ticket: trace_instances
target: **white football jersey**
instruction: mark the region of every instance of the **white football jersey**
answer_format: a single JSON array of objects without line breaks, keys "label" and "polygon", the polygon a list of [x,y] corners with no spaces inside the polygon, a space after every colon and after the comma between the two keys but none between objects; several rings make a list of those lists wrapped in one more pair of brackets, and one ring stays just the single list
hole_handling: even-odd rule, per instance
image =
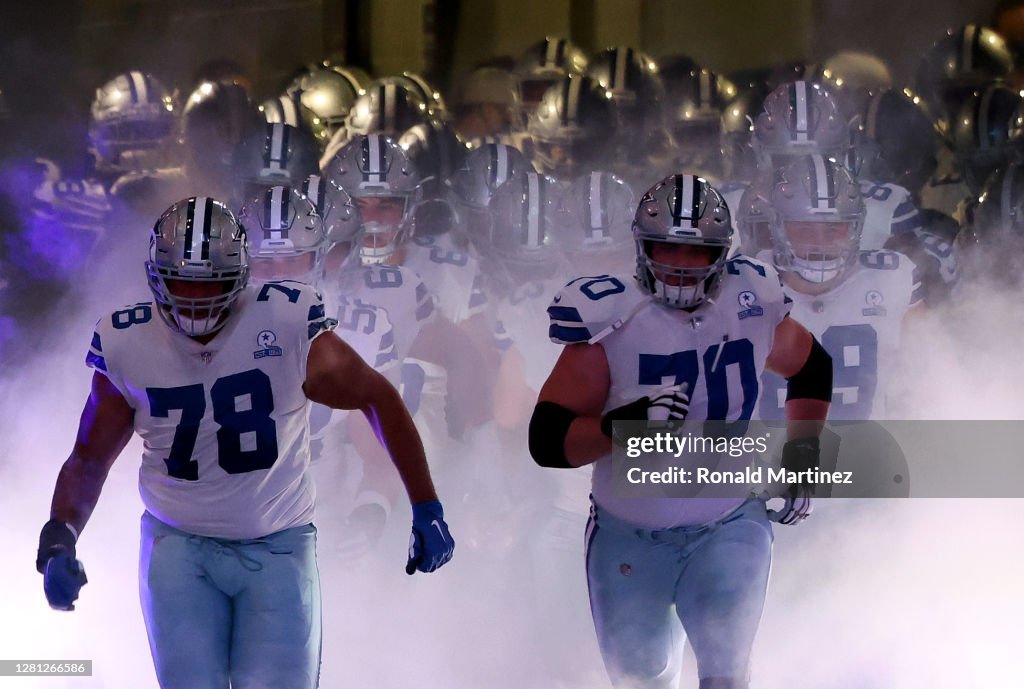
[{"label": "white football jersey", "polygon": [[[399,365],[398,386],[409,413],[413,417],[426,445],[437,446],[436,438],[446,435],[445,411],[447,387],[447,371],[436,364],[409,357],[410,350],[423,328],[438,316],[435,298],[417,272],[408,267],[376,265],[359,267],[341,272],[337,288],[339,294],[385,310],[394,330],[394,356]],[[394,381],[396,376],[392,373],[388,375]]]},{"label": "white football jersey", "polygon": [[406,245],[406,255],[403,265],[419,274],[437,301],[437,308],[453,322],[457,324],[485,311],[488,296],[484,290],[478,260],[465,251],[455,246],[448,233],[438,236],[417,237]]},{"label": "white football jersey", "polygon": [[311,341],[334,326],[316,290],[299,282],[283,281],[247,287],[233,304],[228,322],[207,345],[171,330],[154,311],[158,307],[150,301],[128,306],[101,319],[97,325],[87,359],[89,365],[105,373],[134,410],[134,430],[142,437],[144,447],[139,479],[141,497],[147,510],[164,522],[191,534],[232,539],[255,538],[313,521],[315,489],[307,473],[309,462],[309,401],[302,390]]},{"label": "white football jersey", "polygon": [[[689,419],[735,420],[752,418],[759,393],[761,375],[774,342],[775,328],[789,312],[790,302],[784,294],[775,268],[743,256],[727,261],[718,297],[692,312],[663,306],[641,290],[632,277],[600,276],[574,279],[556,296],[549,308],[551,339],[564,344],[583,342],[607,332],[602,340],[612,380],[604,412],[648,395],[667,385],[688,382],[691,395]],[[593,497],[597,504],[623,519],[650,528],[669,528],[682,525],[708,523],[726,514],[745,501],[743,497],[686,499],[672,498],[629,499],[615,496],[612,484],[611,454],[594,462]]]},{"label": "white football jersey", "polygon": [[398,266],[364,266],[342,271],[330,289],[331,293],[375,307],[383,308],[394,330],[394,344],[396,357],[400,360],[405,358],[422,327],[432,320],[436,313],[434,298],[418,274],[409,268]]},{"label": "white football jersey", "polygon": [[[905,255],[889,251],[863,251],[848,277],[835,288],[821,295],[808,295],[786,288],[787,295],[793,300],[792,315],[817,338],[833,360],[833,397],[829,412],[829,420],[885,419],[884,382],[891,379],[892,370],[896,365],[900,345],[903,319],[909,308],[921,300],[921,288],[917,270]],[[765,373],[763,380],[764,393],[758,409],[762,419],[783,419],[787,381],[771,373]]]},{"label": "white football jersey", "polygon": [[866,213],[860,246],[863,250],[882,249],[892,235],[904,235],[917,232],[922,228],[922,219],[907,189],[895,184],[876,182],[868,180],[860,180],[859,184],[865,204]]}]

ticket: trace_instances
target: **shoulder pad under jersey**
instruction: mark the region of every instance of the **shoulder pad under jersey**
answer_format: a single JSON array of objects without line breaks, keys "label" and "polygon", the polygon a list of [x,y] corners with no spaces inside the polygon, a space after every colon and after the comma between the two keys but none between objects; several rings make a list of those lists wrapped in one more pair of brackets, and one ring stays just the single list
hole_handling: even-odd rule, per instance
[{"label": "shoulder pad under jersey", "polygon": [[553,299],[547,310],[550,319],[549,338],[557,344],[572,344],[597,341],[624,324],[643,305],[650,302],[650,296],[640,291],[632,277],[601,275],[576,278],[563,287]]}]

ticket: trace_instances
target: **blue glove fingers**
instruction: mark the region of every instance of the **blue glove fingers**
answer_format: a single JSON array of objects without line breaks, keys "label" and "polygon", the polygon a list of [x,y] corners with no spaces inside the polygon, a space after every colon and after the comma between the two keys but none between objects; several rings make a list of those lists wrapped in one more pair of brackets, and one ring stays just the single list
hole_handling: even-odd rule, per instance
[{"label": "blue glove fingers", "polygon": [[47,562],[44,574],[44,592],[52,609],[68,611],[74,610],[74,602],[78,597],[80,589],[88,581],[83,567],[80,561],[72,558],[65,552],[61,552]]}]

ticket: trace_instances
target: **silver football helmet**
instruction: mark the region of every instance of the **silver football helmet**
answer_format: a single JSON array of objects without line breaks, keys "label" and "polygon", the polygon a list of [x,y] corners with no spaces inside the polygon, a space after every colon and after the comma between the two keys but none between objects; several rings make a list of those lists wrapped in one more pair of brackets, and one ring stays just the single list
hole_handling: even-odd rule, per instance
[{"label": "silver football helmet", "polygon": [[358,234],[360,225],[358,213],[348,192],[334,181],[318,173],[313,173],[303,183],[302,192],[313,204],[324,223],[329,249],[337,244],[353,241]]},{"label": "silver football helmet", "polygon": [[567,215],[568,226],[564,239],[570,257],[576,254],[611,254],[629,247],[632,239],[630,228],[637,202],[636,194],[628,184],[615,174],[603,171],[595,171],[584,175],[575,181],[566,193],[563,205]]},{"label": "silver football helmet", "polygon": [[331,134],[328,130],[326,123],[302,102],[298,93],[286,93],[278,97],[265,100],[258,107],[267,122],[285,124],[297,129],[301,129],[312,135],[320,149],[326,146]]},{"label": "silver football helmet", "polygon": [[616,133],[616,121],[608,93],[592,77],[579,75],[565,78],[551,86],[545,93],[539,106],[531,116],[528,123],[528,131],[532,140],[534,161],[539,170],[562,180],[573,180],[581,174],[600,167],[599,163],[614,155],[609,149]]},{"label": "silver football helmet", "polygon": [[295,78],[286,89],[286,93],[296,95],[302,105],[314,114],[320,124],[324,127],[326,139],[330,139],[333,134],[344,125],[345,120],[356,100],[364,91],[357,76],[343,67],[326,67],[318,64]]},{"label": "silver football helmet", "polygon": [[771,195],[772,216],[771,227],[774,263],[779,270],[794,273],[807,282],[821,285],[836,284],[846,276],[848,269],[857,259],[866,211],[859,185],[848,170],[837,162],[819,155],[811,155],[793,161],[778,173]]},{"label": "silver football helmet", "polygon": [[[150,241],[149,258],[146,262],[148,282],[157,306],[156,310],[164,322],[175,331],[193,337],[214,333],[225,325],[229,309],[247,284],[249,268],[245,231],[236,216],[221,202],[208,197],[193,197],[175,203],[162,214],[153,227]],[[207,297],[177,296],[168,281],[194,283],[220,283],[223,288],[220,294]]]},{"label": "silver football helmet", "polygon": [[250,263],[254,278],[264,281],[277,280],[295,280],[316,286],[322,277],[324,260],[328,243],[323,221],[308,198],[288,186],[274,186],[264,190],[244,204],[239,214],[239,220],[245,229],[249,241]]},{"label": "silver football helmet", "polygon": [[167,146],[173,142],[177,120],[176,106],[172,94],[152,75],[139,71],[130,71],[113,78],[97,90],[91,108],[91,121],[88,132],[90,147],[96,158],[98,171],[121,173],[155,168],[167,165]]},{"label": "silver football helmet", "polygon": [[547,37],[528,47],[517,59],[514,72],[518,80],[524,119],[531,115],[539,104],[544,94],[552,84],[559,82],[566,76],[585,73],[587,67],[588,59],[585,53],[571,42],[563,38]]},{"label": "silver football helmet", "polygon": [[[792,157],[813,154],[819,154],[841,160],[847,155],[851,144],[851,125],[840,109],[837,98],[830,90],[818,84],[801,80],[781,85],[766,97],[761,114],[755,119],[752,144],[762,166],[778,167]],[[772,161],[780,155],[783,159]]]},{"label": "silver football helmet", "polygon": [[[675,174],[664,179],[648,190],[640,200],[632,225],[637,257],[636,278],[642,288],[651,293],[656,301],[671,307],[691,309],[714,299],[719,289],[733,235],[730,212],[721,194],[704,179],[693,175]],[[655,261],[652,257],[652,248],[655,243],[691,246],[709,250],[709,263],[698,267],[683,267]]]},{"label": "silver football helmet", "polygon": [[453,177],[452,186],[459,210],[459,220],[463,231],[479,252],[485,253],[491,249],[491,225],[488,205],[496,190],[507,181],[521,174],[535,170],[522,152],[512,146],[498,143],[487,143],[472,151],[467,155]]},{"label": "silver football helmet", "polygon": [[556,234],[559,230],[560,201],[558,184],[553,178],[529,171],[510,180],[497,189],[489,204],[493,225],[493,246],[498,270],[504,273],[505,283],[497,288],[510,288],[525,281],[553,278],[560,256]]},{"label": "silver football helmet", "polygon": [[324,175],[350,194],[358,207],[358,199],[398,199],[402,208],[400,220],[395,224],[363,219],[361,229],[363,236],[360,251],[364,264],[385,264],[403,243],[412,236],[414,212],[422,199],[422,180],[414,164],[404,150],[389,138],[376,134],[356,136],[337,152],[324,170]]},{"label": "silver football helmet", "polygon": [[315,139],[307,130],[282,123],[269,123],[260,131],[254,132],[241,141],[231,157],[236,186],[235,197],[240,202],[246,201],[269,186],[284,185],[299,187],[308,175],[318,170],[319,151]]}]

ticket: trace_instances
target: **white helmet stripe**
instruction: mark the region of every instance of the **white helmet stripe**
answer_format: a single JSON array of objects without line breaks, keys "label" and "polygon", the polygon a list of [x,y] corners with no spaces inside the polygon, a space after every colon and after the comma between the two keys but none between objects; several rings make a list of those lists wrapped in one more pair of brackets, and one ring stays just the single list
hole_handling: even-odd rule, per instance
[{"label": "white helmet stripe", "polygon": [[386,131],[390,131],[396,129],[396,84],[389,83],[384,86],[382,94],[384,102],[382,109],[384,113],[383,125]]},{"label": "white helmet stripe", "polygon": [[795,128],[796,138],[800,141],[806,141],[808,137],[808,101],[807,82],[801,80],[794,83],[795,104],[794,102],[796,119]]},{"label": "white helmet stripe", "polygon": [[528,213],[527,218],[527,247],[532,248],[539,246],[542,241],[540,220],[540,213],[542,205],[542,200],[540,196],[539,183],[539,175],[530,172],[527,176],[528,191],[527,196]]},{"label": "white helmet stripe", "polygon": [[379,135],[371,135],[367,138],[368,150],[368,163],[367,170],[370,175],[376,175],[376,181],[384,182],[384,172],[381,163],[382,152],[381,151],[381,141]]},{"label": "white helmet stripe", "polygon": [[135,102],[139,104],[144,104],[148,102],[148,92],[146,80],[141,72],[135,71],[130,71],[129,77],[133,87],[133,94],[135,97]]},{"label": "white helmet stripe", "polygon": [[281,97],[283,115],[282,120],[284,123],[295,127],[299,127],[299,115],[296,100],[288,96]]},{"label": "white helmet stripe", "polygon": [[877,139],[878,133],[877,129],[878,121],[878,114],[881,104],[882,96],[875,96],[869,101],[868,108],[866,115],[865,130],[867,137],[873,140]]},{"label": "white helmet stripe", "polygon": [[811,187],[815,208],[822,211],[834,210],[835,206],[835,195],[832,191],[832,182],[831,172],[827,166],[824,157],[819,155],[810,156],[813,163],[812,170],[814,177],[811,181]]},{"label": "white helmet stripe", "polygon": [[975,114],[975,134],[980,149],[990,148],[992,143],[989,126],[989,116],[991,105],[995,92],[995,88],[989,87],[982,93],[981,97],[978,101]]},{"label": "white helmet stripe", "polygon": [[578,122],[579,96],[582,83],[582,79],[569,79],[567,84],[565,110],[563,119],[563,123],[568,124],[572,124]]},{"label": "white helmet stripe", "polygon": [[964,29],[963,38],[961,46],[960,67],[962,71],[968,72],[973,70],[972,59],[972,54],[978,39],[976,27],[973,25],[967,25]]},{"label": "white helmet stripe", "polygon": [[508,168],[509,166],[508,153],[504,146],[500,145],[495,145],[494,150],[495,157],[494,162],[493,188],[495,188],[502,183],[508,178]]},{"label": "white helmet stripe", "polygon": [[615,51],[615,64],[613,78],[612,82],[609,86],[612,91],[619,91],[625,89],[625,74],[629,58],[631,53],[631,49],[617,48]]},{"label": "white helmet stripe", "polygon": [[589,182],[589,204],[590,228],[592,230],[604,227],[605,223],[603,217],[604,200],[602,193],[602,187],[603,175],[599,172],[591,172]]},{"label": "white helmet stripe", "polygon": [[187,238],[191,240],[190,244],[187,248],[187,254],[185,258],[191,259],[196,256],[202,256],[203,252],[204,236],[208,241],[207,214],[210,209],[212,199],[205,197],[200,197],[195,199],[195,203],[191,233]]},{"label": "white helmet stripe", "polygon": [[713,98],[711,74],[705,70],[701,70],[699,77],[698,107],[702,109],[706,107],[712,107]]},{"label": "white helmet stripe", "polygon": [[1010,229],[1014,223],[1012,220],[1012,207],[1011,198],[1014,180],[1016,175],[1017,165],[1009,165],[1003,179],[1001,193],[1001,222],[1007,225],[1006,229]]},{"label": "white helmet stripe", "polygon": [[268,145],[268,157],[266,162],[266,166],[271,169],[276,170],[282,169],[285,160],[285,126],[281,124],[272,124],[270,134]]},{"label": "white helmet stripe", "polygon": [[270,191],[270,208],[269,229],[277,232],[271,232],[271,239],[281,239],[281,230],[286,226],[286,220],[284,216],[285,211],[284,192],[286,191],[285,187],[279,186],[275,186]]},{"label": "white helmet stripe", "polygon": [[558,39],[553,40],[548,37],[545,41],[545,47],[543,61],[543,65],[545,66],[558,64],[558,55],[560,51],[562,40]]}]

